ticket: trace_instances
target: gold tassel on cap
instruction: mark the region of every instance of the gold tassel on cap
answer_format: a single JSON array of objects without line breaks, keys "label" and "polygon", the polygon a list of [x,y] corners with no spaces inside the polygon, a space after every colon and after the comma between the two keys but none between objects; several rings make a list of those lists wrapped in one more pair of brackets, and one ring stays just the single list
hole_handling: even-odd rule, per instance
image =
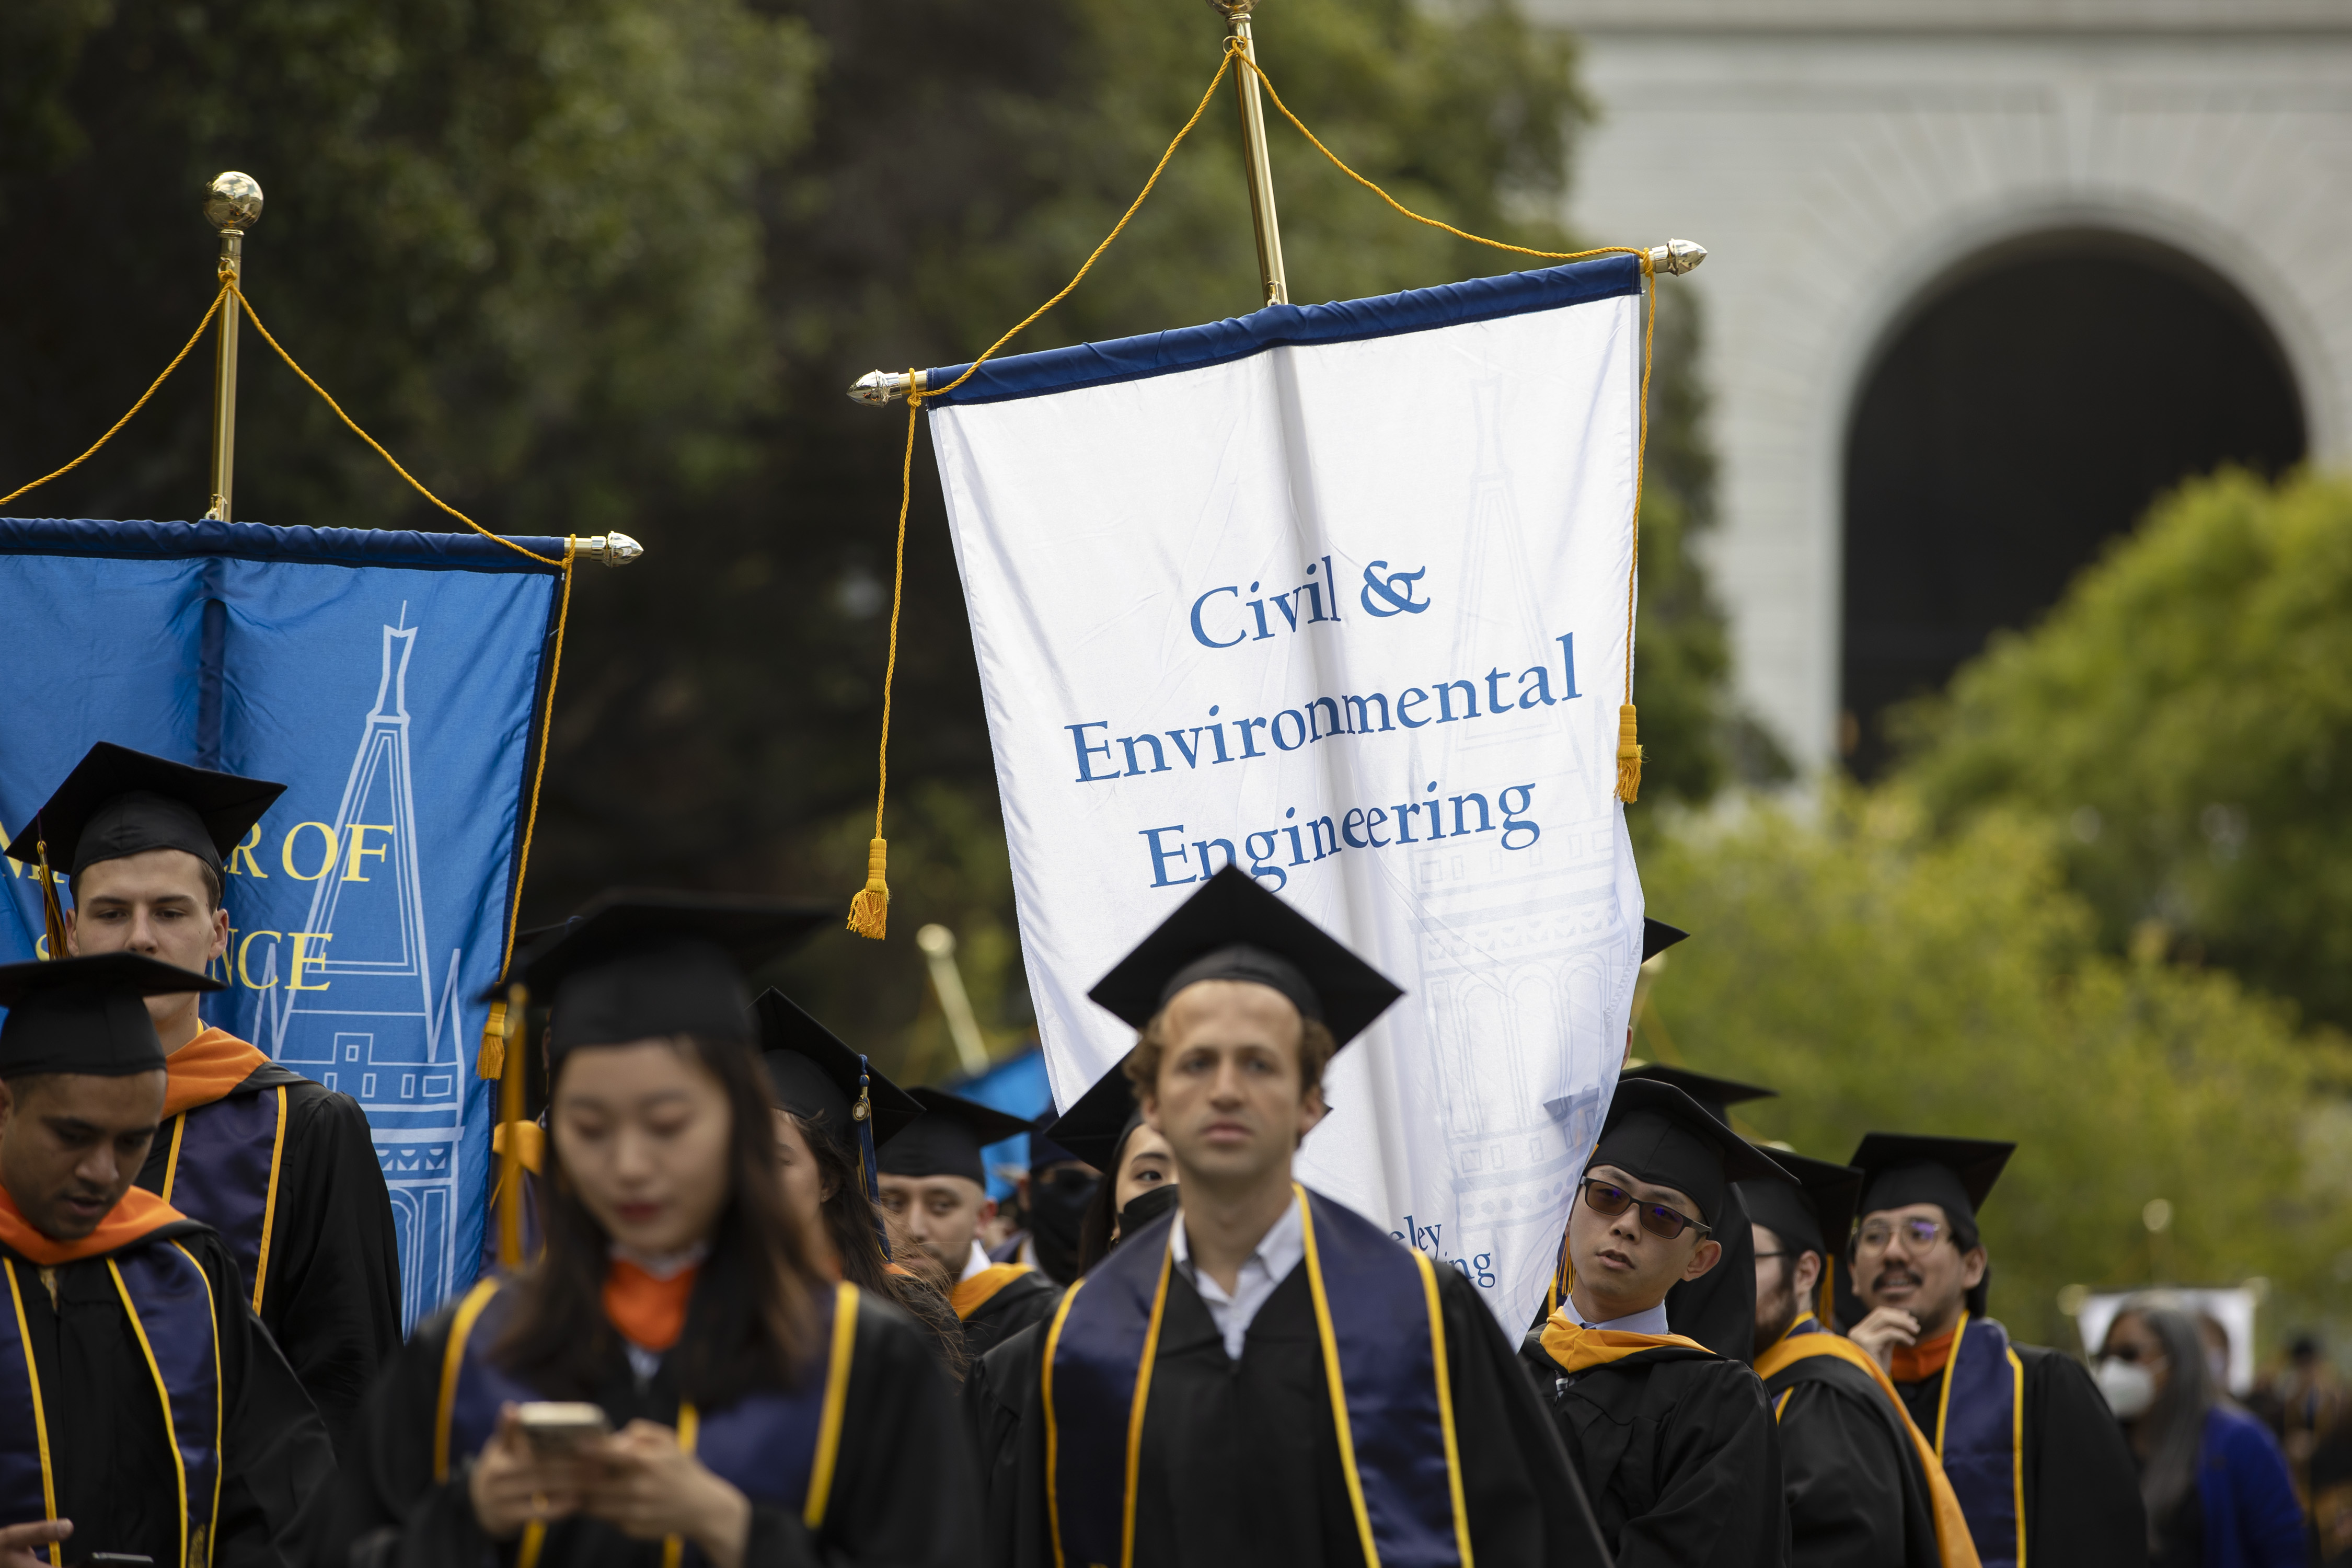
[{"label": "gold tassel on cap", "polygon": [[1620,708],[1620,733],[1617,754],[1617,796],[1629,805],[1637,800],[1641,783],[1643,751],[1637,741],[1637,721],[1635,706],[1629,701]]},{"label": "gold tassel on cap", "polygon": [[62,919],[62,910],[53,872],[47,858],[46,838],[37,840],[39,877],[41,884],[47,958],[53,960],[68,956],[66,934]]},{"label": "gold tassel on cap", "polygon": [[887,858],[887,840],[877,837],[869,841],[868,878],[865,889],[854,896],[848,918],[848,930],[859,935],[876,940],[885,938],[889,895],[886,879]]}]

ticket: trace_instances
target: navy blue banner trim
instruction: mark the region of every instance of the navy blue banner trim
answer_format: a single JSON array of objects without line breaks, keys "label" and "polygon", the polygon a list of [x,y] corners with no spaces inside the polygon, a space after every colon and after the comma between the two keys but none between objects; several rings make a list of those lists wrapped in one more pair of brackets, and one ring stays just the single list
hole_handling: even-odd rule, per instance
[{"label": "navy blue banner trim", "polygon": [[[220,557],[336,565],[560,574],[562,567],[533,561],[499,541],[478,534],[273,526],[248,522],[0,519],[0,554],[33,554],[138,559]],[[560,563],[565,551],[562,538],[516,537],[511,542]]]},{"label": "navy blue banner trim", "polygon": [[[1641,284],[1640,259],[1633,255],[1613,255],[1598,259],[1355,300],[1307,306],[1278,305],[1211,324],[989,361],[957,391],[927,399],[938,405],[978,405],[1109,384],[1225,363],[1278,346],[1339,343],[1487,321],[1639,293]],[[965,364],[928,371],[927,384],[946,387],[964,373]]]}]

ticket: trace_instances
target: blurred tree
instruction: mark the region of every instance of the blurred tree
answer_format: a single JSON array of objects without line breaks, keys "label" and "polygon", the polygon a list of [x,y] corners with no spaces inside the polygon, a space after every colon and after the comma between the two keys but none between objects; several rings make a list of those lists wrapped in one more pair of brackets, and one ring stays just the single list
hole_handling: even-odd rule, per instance
[{"label": "blurred tree", "polygon": [[[0,195],[41,228],[0,261],[17,314],[0,322],[0,472],[32,476],[78,451],[127,404],[203,308],[213,246],[192,211],[205,178],[235,165],[262,179],[270,205],[247,250],[249,293],[290,349],[430,486],[501,532],[630,531],[648,545],[645,562],[579,581],[524,919],[546,920],[614,881],[790,889],[843,900],[861,883],[872,796],[902,426],[841,396],[862,369],[964,361],[1060,286],[1118,216],[1216,68],[1222,28],[1207,8],[1050,0],[1014,14],[971,0],[260,0],[241,7],[32,0],[0,11]],[[1434,10],[1408,0],[1283,0],[1260,18],[1261,55],[1287,100],[1341,154],[1417,211],[1554,250],[1578,120],[1570,47],[1498,0]],[[913,931],[929,920],[953,927],[982,1025],[1014,1038],[1027,1009],[988,737],[928,441],[918,455],[893,730],[892,930],[887,943],[834,942],[783,972],[817,1011],[891,1066],[946,1064]],[[1728,723],[1720,622],[1684,541],[1710,513],[1689,296],[1668,284],[1654,398],[1638,698],[1651,758],[1643,804],[1705,798],[1723,777]],[[1213,320],[1254,306],[1255,262],[1229,87],[1103,264],[1014,351]],[[1505,269],[1521,261],[1402,220],[1276,121],[1274,160],[1293,290],[1299,299],[1349,298]],[[239,514],[269,521],[445,527],[297,384],[248,351],[240,421]],[[201,371],[176,382],[100,461],[34,499],[45,513],[184,516],[201,509],[208,400]]]},{"label": "blurred tree", "polygon": [[2305,476],[2272,485],[2234,471],[2185,486],[2084,574],[2039,628],[2002,638],[1956,679],[1947,700],[1911,714],[1909,775],[1938,821],[1958,826],[1990,807],[2026,812],[2057,826],[2069,881],[2089,900],[2108,951],[2141,946],[2223,965],[2337,1025],[2352,1023],[2352,686],[2343,676],[2352,663],[2352,480]]},{"label": "blurred tree", "polygon": [[[1892,788],[1832,796],[1814,825],[1761,807],[1730,825],[1685,830],[1652,854],[1643,868],[1652,908],[1697,933],[1670,954],[1650,991],[1634,1050],[1780,1089],[1782,1098],[1739,1108],[1742,1129],[1820,1158],[1843,1159],[1869,1130],[2014,1139],[2021,1146],[1982,1214],[1993,1265],[1991,1310],[2030,1342],[2074,1345],[2057,1298],[2063,1286],[2130,1287],[2164,1274],[2174,1283],[2231,1283],[2261,1275],[2278,1290],[2266,1325],[2331,1312],[2352,1244],[2352,1217],[2342,1203],[2346,1142],[2342,1095],[2352,1064],[2339,1036],[2297,1040],[2288,1008],[2243,990],[2231,976],[2099,952],[2091,912],[2067,890],[2051,835],[1999,813],[1980,813],[1948,837],[1934,831],[1914,799]],[[2142,1210],[2155,1197],[2172,1205],[2168,1255],[2154,1253]]]}]

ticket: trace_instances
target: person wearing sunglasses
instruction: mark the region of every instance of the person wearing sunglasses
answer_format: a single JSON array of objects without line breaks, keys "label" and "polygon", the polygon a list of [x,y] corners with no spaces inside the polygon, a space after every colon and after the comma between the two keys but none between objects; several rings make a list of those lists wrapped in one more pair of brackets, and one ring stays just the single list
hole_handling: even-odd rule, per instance
[{"label": "person wearing sunglasses", "polygon": [[1848,1163],[1867,1173],[1859,1222],[1849,1256],[1855,1295],[1867,1312],[1849,1334],[1885,1369],[1916,1426],[1929,1439],[1957,1497],[1985,1568],[2063,1563],[2072,1568],[2138,1568],[2147,1562],[2147,1525],[2133,1459],[2096,1385],[2077,1360],[2058,1351],[2014,1344],[2000,1323],[1988,1316],[1989,1263],[1976,1215],[2016,1145],[2007,1142],[1873,1132],[1864,1138]]},{"label": "person wearing sunglasses", "polygon": [[1741,1568],[1785,1563],[1788,1538],[1779,1436],[1760,1384],[1747,1365],[1673,1331],[1665,1303],[1675,1283],[1703,1278],[1724,1259],[1718,1231],[1732,1201],[1731,1183],[1748,1179],[1786,1181],[1784,1172],[1681,1090],[1663,1082],[1620,1080],[1599,1140],[1570,1203],[1566,1294],[1540,1331],[1527,1340],[1522,1361],[1549,1405],[1617,1568]]}]

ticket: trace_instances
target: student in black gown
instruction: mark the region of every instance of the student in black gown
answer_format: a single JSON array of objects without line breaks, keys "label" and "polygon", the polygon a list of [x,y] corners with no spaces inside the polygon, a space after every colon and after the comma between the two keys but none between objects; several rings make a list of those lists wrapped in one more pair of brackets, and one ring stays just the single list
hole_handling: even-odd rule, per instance
[{"label": "student in black gown", "polygon": [[[848,1562],[942,1567],[961,1562],[977,1525],[969,1448],[957,1429],[950,1390],[920,1331],[898,1309],[822,1269],[816,1247],[785,1209],[764,1071],[752,1047],[740,967],[836,916],[813,907],[627,893],[601,900],[559,938],[521,956],[516,969],[535,994],[552,994],[544,1253],[519,1277],[488,1280],[419,1330],[368,1405],[321,1563],[335,1568],[428,1568],[493,1562],[642,1568],[692,1558],[724,1568],[803,1568]],[[614,1430],[568,1449],[537,1447],[523,1428],[521,1405],[542,1400],[593,1402]],[[918,1467],[930,1479],[927,1507],[909,1510],[896,1498],[900,1467]]]},{"label": "student in black gown", "polygon": [[2147,1562],[2147,1525],[2135,1468],[2116,1420],[2089,1373],[2072,1357],[2054,1350],[2015,1344],[1988,1310],[1987,1258],[1976,1215],[2016,1145],[2002,1142],[1873,1133],[1866,1136],[1849,1163],[1867,1173],[1852,1258],[1853,1289],[1868,1314],[1848,1334],[1887,1370],[1912,1417],[1944,1465],[1985,1568],[2064,1564],[2069,1568],[2138,1568]]},{"label": "student in black gown", "polygon": [[[1752,1355],[1753,1305],[1750,1228],[1737,1186],[1727,1195],[1716,1236],[1724,1251],[1719,1264],[1696,1279],[1678,1281],[1669,1291],[1664,1304],[1671,1330],[1727,1358],[1746,1361]],[[1662,1082],[1682,1090],[1727,1128],[1731,1106],[1777,1096],[1777,1090],[1713,1077],[1664,1063],[1628,1061],[1620,1075],[1621,1080]],[[1555,1273],[1528,1331],[1538,1333],[1559,1306],[1567,1284],[1569,1250],[1563,1232]],[[1645,965],[1688,937],[1687,931],[1644,917],[1643,959]]]},{"label": "student in black gown", "polygon": [[0,967],[0,1243],[8,1299],[0,1317],[0,1562],[79,1563],[97,1553],[231,1568],[267,1568],[302,1561],[335,1462],[324,1426],[242,1292],[236,1262],[217,1235],[132,1183],[162,1117],[166,1060],[143,998],[185,989],[188,972],[137,954],[121,953]]},{"label": "student in black gown", "polygon": [[[1055,1146],[1104,1174],[1078,1229],[1077,1263],[1082,1273],[1108,1255],[1124,1235],[1137,1233],[1174,1208],[1179,1196],[1173,1156],[1165,1139],[1144,1123],[1123,1058],[1043,1131]],[[1019,1470],[1018,1431],[1029,1391],[1038,1379],[1038,1353],[1046,1324],[1039,1323],[1013,1335],[972,1364],[965,1381],[964,1403],[982,1459],[989,1564],[1010,1562]]]},{"label": "student in black gown", "polygon": [[1039,1350],[1040,1374],[1024,1405],[1013,1561],[1029,1565],[1122,1563],[1140,1568],[1308,1568],[1368,1562],[1478,1563],[1489,1568],[1592,1561],[1573,1479],[1508,1345],[1470,1282],[1290,1178],[1297,1142],[1320,1117],[1323,1066],[1401,994],[1392,984],[1244,873],[1227,868],[1197,891],[1092,990],[1092,998],[1142,1032],[1129,1063],[1146,1121],[1168,1141],[1179,1173],[1180,1208],[1133,1233],[1066,1293]]},{"label": "student in black gown", "polygon": [[1725,1213],[1733,1180],[1780,1177],[1778,1168],[1678,1089],[1658,1083],[1627,1079],[1618,1084],[1607,1120],[1572,1201],[1567,1227],[1571,1269],[1567,1298],[1522,1352],[1584,1483],[1618,1568],[1775,1568],[1786,1560],[1788,1530],[1777,1432],[1760,1384],[1747,1365],[1669,1330],[1664,1303],[1671,1285],[1719,1267],[1724,1250],[1712,1233]]},{"label": "student in black gown", "polygon": [[1832,1281],[1862,1191],[1861,1171],[1776,1150],[1772,1157],[1795,1181],[1739,1183],[1754,1232],[1756,1367],[1778,1421],[1791,1536],[1790,1568],[1975,1568],[1979,1562],[1968,1526],[1931,1447],[1917,1431],[1885,1372],[1864,1351],[1835,1331]]},{"label": "student in black gown", "polygon": [[978,1240],[981,1228],[993,1215],[981,1154],[983,1147],[1027,1131],[1027,1121],[936,1089],[919,1088],[910,1092],[925,1114],[878,1152],[880,1204],[951,1282],[947,1297],[962,1325],[967,1362],[978,1360],[1007,1338],[1045,1319],[1061,1291],[1045,1274],[1023,1262],[992,1263]]},{"label": "student in black gown", "polygon": [[968,1365],[964,1331],[945,1296],[913,1272],[892,1262],[875,1183],[875,1152],[924,1115],[921,1105],[780,992],[770,988],[754,1004],[754,1020],[770,1087],[778,1156],[788,1208],[811,1236],[823,1238],[842,1278],[897,1305],[929,1331],[944,1369],[960,1381]]},{"label": "student in black gown", "polygon": [[[394,1214],[371,1127],[358,1102],[270,1059],[257,1047],[203,1021],[195,990],[153,997],[148,1005],[169,1060],[164,1120],[137,1181],[189,1217],[213,1226],[238,1262],[241,1288],[310,1394],[340,1448],[375,1376],[401,1343],[401,1303]],[[8,851],[69,873],[75,907],[61,912],[68,953],[131,951],[203,973],[229,959],[225,873],[243,861],[254,868],[249,835],[285,786],[181,764],[102,742],[84,757]],[[249,968],[260,969],[267,948],[250,953]]]}]

